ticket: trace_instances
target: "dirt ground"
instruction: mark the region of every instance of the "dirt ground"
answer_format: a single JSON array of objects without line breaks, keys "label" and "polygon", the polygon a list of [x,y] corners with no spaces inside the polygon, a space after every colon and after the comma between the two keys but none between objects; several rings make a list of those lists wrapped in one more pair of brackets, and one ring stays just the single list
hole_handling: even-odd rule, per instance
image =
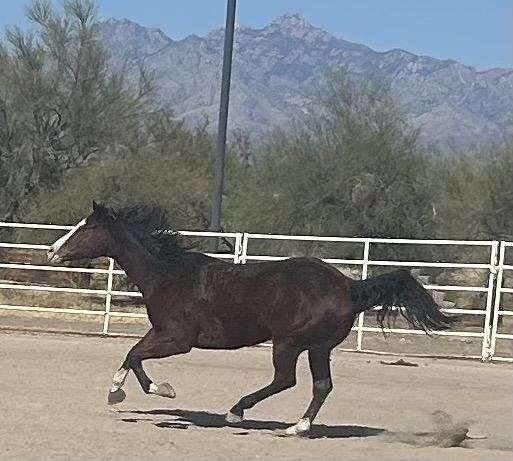
[{"label": "dirt ground", "polygon": [[106,398],[112,375],[133,343],[133,339],[87,337],[11,332],[0,332],[0,459],[74,459],[215,460],[219,459],[298,460],[322,459],[329,460],[511,460],[512,442],[513,384],[510,365],[454,360],[409,358],[419,366],[393,366],[380,363],[398,359],[336,351],[332,359],[334,388],[320,414],[309,438],[283,437],[283,430],[303,413],[310,399],[311,386],[306,357],[300,357],[297,387],[269,399],[247,412],[247,421],[236,427],[226,426],[222,415],[240,396],[268,383],[271,373],[270,349],[266,348],[248,348],[237,351],[192,351],[189,355],[147,362],[147,372],[156,382],[169,381],[177,390],[177,399],[171,400],[143,394],[132,374],[127,380],[125,401],[117,406],[107,406]]}]

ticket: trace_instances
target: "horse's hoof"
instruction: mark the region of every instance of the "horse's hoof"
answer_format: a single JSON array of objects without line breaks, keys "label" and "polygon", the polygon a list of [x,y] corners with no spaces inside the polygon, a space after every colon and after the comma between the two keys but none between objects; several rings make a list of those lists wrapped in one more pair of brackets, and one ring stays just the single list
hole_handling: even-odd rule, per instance
[{"label": "horse's hoof", "polygon": [[168,383],[163,383],[158,385],[155,394],[163,397],[170,398],[175,398],[176,394],[172,386]]},{"label": "horse's hoof", "polygon": [[290,427],[285,430],[285,434],[291,436],[303,435],[309,432],[311,424],[308,418],[302,418],[298,423],[293,426]]},{"label": "horse's hoof", "polygon": [[120,403],[125,399],[126,395],[126,394],[121,388],[115,391],[110,391],[108,395],[108,404],[111,405]]},{"label": "horse's hoof", "polygon": [[237,424],[242,422],[243,421],[243,417],[235,414],[230,411],[226,414],[225,418],[226,422],[230,424]]}]

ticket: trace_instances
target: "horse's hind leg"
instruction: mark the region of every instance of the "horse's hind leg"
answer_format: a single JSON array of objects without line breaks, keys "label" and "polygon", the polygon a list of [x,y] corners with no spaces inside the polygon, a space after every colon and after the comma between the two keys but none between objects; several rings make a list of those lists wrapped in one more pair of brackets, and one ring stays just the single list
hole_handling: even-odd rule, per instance
[{"label": "horse's hind leg", "polygon": [[330,361],[331,349],[325,349],[321,348],[309,351],[309,361],[313,382],[313,396],[308,408],[303,417],[308,419],[312,423],[333,388],[331,373]]},{"label": "horse's hind leg", "polygon": [[171,385],[167,383],[163,383],[158,385],[152,382],[145,372],[142,366],[142,361],[146,359],[157,358],[162,358],[183,353],[189,352],[191,348],[190,342],[184,337],[180,337],[176,332],[168,333],[164,331],[158,331],[152,328],[128,353],[121,367],[115,374],[113,378],[113,384],[109,392],[108,403],[113,404],[121,402],[125,398],[125,393],[121,388],[129,371],[133,370],[144,392],[171,398],[175,398],[175,392]]},{"label": "horse's hind leg", "polygon": [[301,349],[291,344],[287,341],[275,341],[273,347],[274,378],[270,384],[252,393],[241,398],[230,410],[226,416],[227,422],[234,423],[242,421],[244,415],[244,411],[251,408],[259,402],[286,389],[293,387],[296,383],[296,366],[298,357],[301,351]]},{"label": "horse's hind leg", "polygon": [[287,434],[292,435],[297,435],[309,431],[311,424],[317,415],[322,405],[332,389],[332,383],[330,365],[330,360],[331,348],[326,347],[321,347],[310,349],[308,353],[309,363],[313,381],[313,396],[308,408],[303,416],[296,425],[291,427],[286,430]]}]

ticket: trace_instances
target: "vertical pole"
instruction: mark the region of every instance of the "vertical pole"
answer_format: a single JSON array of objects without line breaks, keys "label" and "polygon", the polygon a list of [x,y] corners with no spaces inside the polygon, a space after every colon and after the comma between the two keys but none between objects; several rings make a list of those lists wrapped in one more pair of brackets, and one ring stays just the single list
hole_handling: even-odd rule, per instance
[{"label": "vertical pole", "polygon": [[239,233],[237,233],[235,238],[234,253],[234,263],[238,265],[241,261],[240,256],[241,258],[242,248],[242,238],[243,234]]},{"label": "vertical pole", "polygon": [[[216,156],[214,164],[214,171],[211,220],[210,226],[212,231],[221,231],[221,217],[222,199],[224,180],[224,170],[226,146],[226,138],[231,72],[234,31],[236,0],[228,0],[227,5],[226,22],[224,44],[222,76],[218,130]],[[218,239],[216,239],[215,249],[217,250]]]},{"label": "vertical pole", "polygon": [[[366,240],[364,244],[363,264],[362,271],[362,280],[367,279],[368,267],[370,241]],[[362,349],[363,335],[364,313],[365,312],[361,312],[358,317],[357,343],[357,351],[361,351]]]},{"label": "vertical pole", "polygon": [[247,233],[243,233],[242,248],[242,250],[240,258],[240,263],[245,264],[246,264],[247,255],[248,241],[249,238]]},{"label": "vertical pole", "polygon": [[499,311],[500,309],[501,293],[503,278],[503,269],[505,254],[506,246],[504,240],[500,245],[500,253],[498,265],[498,270],[495,293],[495,297],[493,311],[493,322],[490,334],[489,347],[487,353],[487,358],[490,359],[495,355],[496,343],[497,338],[496,338],[498,326]]},{"label": "vertical pole", "polygon": [[114,261],[112,258],[109,258],[109,264],[107,284],[107,292],[106,296],[105,309],[103,329],[102,333],[105,335],[108,334],[109,320],[110,314],[111,299],[112,295],[111,295],[113,279]]},{"label": "vertical pole", "polygon": [[498,242],[493,242],[491,247],[490,264],[490,270],[488,284],[485,319],[484,320],[483,336],[481,358],[483,361],[489,359],[490,345],[490,323],[495,281],[495,277],[497,270],[497,250]]}]

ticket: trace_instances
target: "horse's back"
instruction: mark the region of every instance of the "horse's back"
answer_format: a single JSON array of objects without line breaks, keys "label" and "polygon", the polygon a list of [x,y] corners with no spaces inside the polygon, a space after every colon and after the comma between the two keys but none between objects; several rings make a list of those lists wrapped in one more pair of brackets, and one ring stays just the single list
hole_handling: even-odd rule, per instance
[{"label": "horse's back", "polygon": [[327,332],[337,328],[344,320],[344,306],[349,300],[346,294],[347,278],[333,267],[315,258],[291,258],[286,260],[242,265],[215,265],[204,267],[198,283],[198,292],[202,298],[203,306],[200,316],[201,327],[198,341],[201,347],[240,347],[259,343],[273,337],[302,334],[313,335],[311,330]]}]

